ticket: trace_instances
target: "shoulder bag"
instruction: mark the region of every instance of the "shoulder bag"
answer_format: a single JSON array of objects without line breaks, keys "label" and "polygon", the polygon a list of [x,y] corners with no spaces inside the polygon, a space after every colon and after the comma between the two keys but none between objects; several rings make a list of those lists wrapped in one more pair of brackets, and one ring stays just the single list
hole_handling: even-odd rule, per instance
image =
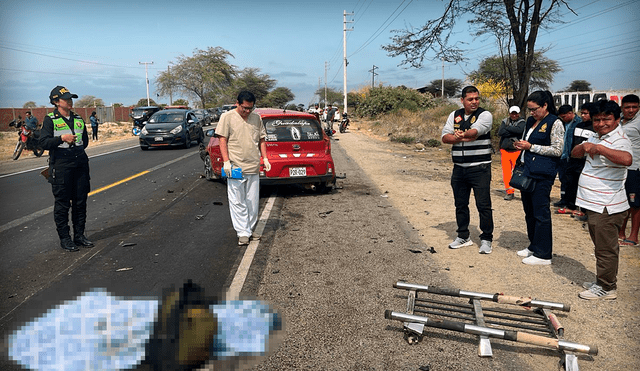
[{"label": "shoulder bag", "polygon": [[532,192],[535,187],[535,180],[525,175],[524,163],[518,162],[518,164],[514,167],[511,178],[509,184],[512,187],[520,190],[526,192]]}]

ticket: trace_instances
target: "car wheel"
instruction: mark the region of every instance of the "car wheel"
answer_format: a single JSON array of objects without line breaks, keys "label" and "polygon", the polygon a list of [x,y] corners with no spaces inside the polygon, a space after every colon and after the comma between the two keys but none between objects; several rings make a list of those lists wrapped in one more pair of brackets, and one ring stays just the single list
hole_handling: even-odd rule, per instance
[{"label": "car wheel", "polygon": [[144,151],[145,151],[149,149],[149,147],[147,146],[142,146],[141,144],[140,149]]},{"label": "car wheel", "polygon": [[185,140],[184,147],[188,149],[189,148],[191,147],[191,139],[189,134],[188,131],[185,135]]}]

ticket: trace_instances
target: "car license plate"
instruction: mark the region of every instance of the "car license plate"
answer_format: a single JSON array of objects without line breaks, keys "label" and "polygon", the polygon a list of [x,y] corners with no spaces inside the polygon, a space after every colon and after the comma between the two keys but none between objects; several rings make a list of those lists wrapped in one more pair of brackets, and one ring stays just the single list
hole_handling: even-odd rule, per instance
[{"label": "car license plate", "polygon": [[154,139],[156,142],[163,141],[163,137],[155,137]]},{"label": "car license plate", "polygon": [[297,177],[306,176],[306,168],[304,167],[297,167],[293,168],[289,168],[289,176],[292,177]]}]

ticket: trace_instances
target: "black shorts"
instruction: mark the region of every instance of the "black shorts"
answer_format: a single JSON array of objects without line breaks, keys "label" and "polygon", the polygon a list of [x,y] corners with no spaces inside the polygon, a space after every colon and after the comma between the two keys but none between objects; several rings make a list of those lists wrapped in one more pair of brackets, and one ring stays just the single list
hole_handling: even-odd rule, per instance
[{"label": "black shorts", "polygon": [[627,179],[625,185],[625,187],[630,207],[635,208],[640,207],[640,170],[628,170],[627,175]]}]

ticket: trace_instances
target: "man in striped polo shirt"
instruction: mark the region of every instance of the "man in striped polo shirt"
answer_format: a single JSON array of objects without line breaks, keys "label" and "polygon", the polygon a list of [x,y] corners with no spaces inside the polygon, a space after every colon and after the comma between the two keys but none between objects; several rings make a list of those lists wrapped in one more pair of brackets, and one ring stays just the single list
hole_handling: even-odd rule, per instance
[{"label": "man in striped polo shirt", "polygon": [[490,133],[492,125],[492,114],[479,106],[479,90],[473,86],[467,86],[462,91],[461,100],[463,108],[455,111],[450,114],[443,129],[441,138],[443,143],[452,144],[451,154],[454,165],[451,181],[454,197],[457,227],[457,238],[449,244],[449,248],[455,249],[473,244],[470,237],[469,228],[470,213],[469,208],[469,201],[471,190],[473,190],[480,221],[481,239],[479,253],[488,255],[492,251],[491,247],[494,227],[490,194],[491,170],[491,155],[492,151]]},{"label": "man in striped polo shirt", "polygon": [[589,108],[594,130],[597,134],[573,149],[571,155],[577,158],[586,156],[586,162],[579,179],[578,193],[576,199],[576,205],[586,210],[590,235],[595,247],[597,282],[582,284],[587,290],[580,293],[579,297],[586,300],[606,299],[611,300],[617,298],[616,289],[619,256],[618,231],[628,213],[629,206],[626,195],[625,184],[627,168],[633,162],[631,141],[626,137],[619,123],[621,110],[616,102],[604,100],[593,103]]}]

